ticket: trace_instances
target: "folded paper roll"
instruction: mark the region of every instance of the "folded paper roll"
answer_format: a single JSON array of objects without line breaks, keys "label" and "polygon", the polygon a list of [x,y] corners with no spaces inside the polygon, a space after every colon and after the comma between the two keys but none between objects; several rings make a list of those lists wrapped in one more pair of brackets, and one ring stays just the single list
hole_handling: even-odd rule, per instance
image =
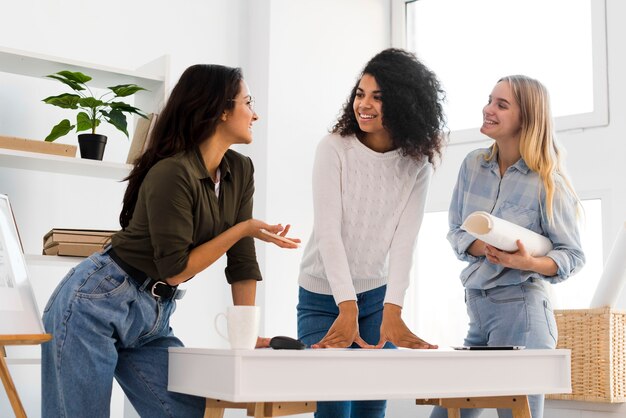
[{"label": "folded paper roll", "polygon": [[598,308],[606,306],[614,307],[619,297],[620,293],[626,282],[626,221],[618,234],[605,265],[600,279],[590,305],[591,308]]},{"label": "folded paper roll", "polygon": [[549,239],[535,232],[482,211],[477,211],[469,215],[460,227],[478,239],[503,251],[512,252],[518,249],[516,241],[520,239],[527,251],[533,256],[542,256],[547,254],[553,247]]}]

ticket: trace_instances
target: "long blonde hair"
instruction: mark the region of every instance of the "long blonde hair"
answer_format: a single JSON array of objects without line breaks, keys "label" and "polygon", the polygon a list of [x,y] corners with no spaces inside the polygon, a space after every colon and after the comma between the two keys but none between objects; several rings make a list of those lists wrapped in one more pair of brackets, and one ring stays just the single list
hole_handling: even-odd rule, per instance
[{"label": "long blonde hair", "polygon": [[[544,185],[546,209],[549,223],[552,224],[554,219],[554,196],[557,191],[569,192],[578,203],[580,208],[580,201],[562,165],[563,152],[558,145],[554,135],[548,90],[539,81],[523,75],[512,75],[501,78],[498,82],[505,81],[509,83],[514,97],[520,108],[521,129],[520,138],[520,153],[527,166],[532,170],[538,173]],[[491,160],[497,153],[497,144],[493,143],[490,155],[486,159]]]}]

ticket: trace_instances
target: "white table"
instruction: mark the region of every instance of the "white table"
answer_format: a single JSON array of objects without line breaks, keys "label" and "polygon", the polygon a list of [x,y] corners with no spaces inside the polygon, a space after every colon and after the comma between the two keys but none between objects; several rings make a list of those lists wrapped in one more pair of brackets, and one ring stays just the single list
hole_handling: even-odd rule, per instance
[{"label": "white table", "polygon": [[[219,408],[231,406],[247,407],[256,411],[258,405],[270,402],[308,404],[312,401],[392,399],[430,399],[434,403],[454,409],[462,407],[485,407],[483,400],[489,400],[487,407],[508,407],[501,402],[524,402],[523,411],[516,416],[529,416],[526,394],[570,393],[570,350],[467,351],[441,350],[351,350],[347,349],[301,350],[227,350],[200,348],[170,348],[168,390],[201,396],[213,401],[207,403],[207,416],[219,416]],[[276,416],[257,411],[255,417]]]}]

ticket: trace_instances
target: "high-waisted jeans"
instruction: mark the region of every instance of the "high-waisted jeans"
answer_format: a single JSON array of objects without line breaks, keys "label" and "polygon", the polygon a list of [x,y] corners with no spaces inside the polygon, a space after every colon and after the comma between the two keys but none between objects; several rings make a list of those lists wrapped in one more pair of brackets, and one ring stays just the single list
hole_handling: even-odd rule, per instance
[{"label": "high-waisted jeans", "polygon": [[174,336],[169,324],[169,319],[175,308],[175,299],[157,299],[132,279],[105,252],[94,254],[69,271],[53,293],[44,311],[43,318],[46,332],[52,334],[53,340],[42,345],[42,418],[109,417],[113,377],[117,380],[128,398],[141,417],[203,417],[205,399],[167,391],[168,369],[168,348],[184,345]]},{"label": "high-waisted jeans", "polygon": [[[339,311],[332,295],[326,295],[310,292],[300,287],[299,292],[299,302],[297,306],[297,316],[298,338],[308,346],[319,342],[326,334],[338,316]],[[360,336],[368,343],[374,345],[379,342],[386,286],[361,293],[357,295],[357,302],[359,310],[359,316],[358,320]],[[371,401],[348,401],[318,402],[315,418],[381,418],[385,416],[386,400],[373,400]],[[387,343],[384,348],[396,348],[393,344]],[[340,378],[340,376],[329,376],[329,378]],[[355,343],[351,348],[359,348]]]},{"label": "high-waisted jeans", "polygon": [[[519,285],[503,286],[486,290],[472,289],[466,289],[466,304],[469,317],[469,330],[465,339],[464,345],[515,345],[524,346],[528,349],[555,349],[558,336],[557,328],[546,285],[539,279],[530,279]],[[532,418],[543,418],[544,400],[544,395],[530,395],[529,400]],[[479,416],[481,409],[462,409],[461,418],[471,418]],[[445,409],[436,407],[431,414],[430,418],[447,418],[447,413]],[[498,409],[499,418],[507,418],[512,416],[510,409]]]}]

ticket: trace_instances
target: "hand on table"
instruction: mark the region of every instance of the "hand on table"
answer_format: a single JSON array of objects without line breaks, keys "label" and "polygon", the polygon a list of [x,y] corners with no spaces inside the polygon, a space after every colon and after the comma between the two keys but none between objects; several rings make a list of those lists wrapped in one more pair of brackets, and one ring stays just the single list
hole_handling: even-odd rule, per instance
[{"label": "hand on table", "polygon": [[255,348],[267,348],[270,346],[269,343],[271,338],[263,337],[258,337],[257,340]]},{"label": "hand on table", "polygon": [[350,347],[353,342],[363,348],[375,348],[363,340],[359,335],[358,320],[358,309],[356,305],[356,301],[345,301],[339,304],[340,311],[338,316],[325,336],[317,343],[310,346],[313,348],[343,348]]},{"label": "hand on table", "polygon": [[417,349],[435,349],[439,346],[430,344],[413,334],[401,318],[401,307],[393,304],[385,304],[380,332],[380,339],[375,348],[382,348],[387,341],[391,342],[398,347]]}]

